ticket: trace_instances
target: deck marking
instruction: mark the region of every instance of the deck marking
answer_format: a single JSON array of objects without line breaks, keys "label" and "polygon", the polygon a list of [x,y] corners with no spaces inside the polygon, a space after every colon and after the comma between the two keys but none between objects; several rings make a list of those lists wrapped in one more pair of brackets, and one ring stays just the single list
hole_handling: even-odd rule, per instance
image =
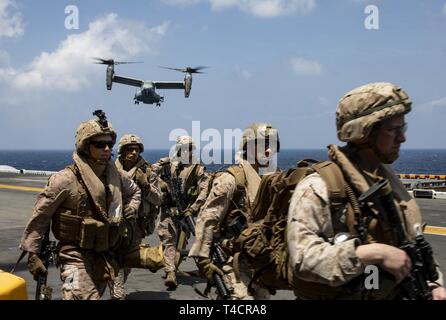
[{"label": "deck marking", "polygon": [[0,189],[11,189],[25,191],[29,191],[40,192],[44,190],[43,188],[32,187],[22,186],[8,185],[0,184]]}]

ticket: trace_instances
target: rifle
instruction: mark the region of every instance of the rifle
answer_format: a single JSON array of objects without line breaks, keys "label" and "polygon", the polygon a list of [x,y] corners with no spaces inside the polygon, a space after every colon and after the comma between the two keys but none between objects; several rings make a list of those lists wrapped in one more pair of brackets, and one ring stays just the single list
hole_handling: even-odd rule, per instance
[{"label": "rifle", "polygon": [[[166,180],[169,186],[171,197],[179,215],[172,214],[170,208],[166,206],[165,210],[170,213],[170,215],[174,220],[175,224],[178,226],[180,231],[178,237],[176,247],[175,265],[177,269],[181,262],[188,253],[185,249],[187,244],[188,234],[195,236],[195,221],[191,215],[184,217],[183,213],[187,206],[187,196],[182,191],[182,180],[178,177],[173,177],[170,170],[170,166],[164,164],[161,174],[163,180]],[[180,162],[178,169],[181,170],[181,164]]]},{"label": "rifle", "polygon": [[[170,166],[164,166],[162,176],[166,179],[169,186],[170,190],[171,197],[178,212],[181,215],[187,207],[188,202],[187,197],[182,191],[182,182],[181,178],[172,176],[170,170]],[[191,234],[195,237],[195,222],[192,216],[187,216],[180,219],[178,217],[174,217],[181,226]],[[185,221],[184,223],[183,218]]]},{"label": "rifle", "polygon": [[414,242],[409,241],[404,231],[400,217],[395,205],[388,179],[381,179],[358,198],[359,202],[364,204],[369,201],[373,202],[376,207],[379,211],[379,217],[383,225],[389,226],[396,231],[397,241],[398,247],[406,252],[412,263],[412,269],[409,275],[400,283],[404,298],[411,300],[431,300],[432,296],[431,291],[427,285],[427,281],[435,282],[439,277],[433,255],[433,251],[431,246],[424,237],[418,224],[415,228],[416,236]]},{"label": "rifle", "polygon": [[[214,239],[212,243],[211,250],[211,257],[212,263],[219,267],[223,266],[227,262],[227,257],[217,240]],[[229,291],[224,283],[221,275],[217,273],[213,273],[213,279],[220,297],[224,300],[229,299],[230,295]]]},{"label": "rifle", "polygon": [[[47,271],[50,264],[54,264],[56,260],[56,255],[55,257],[56,249],[56,241],[50,241],[49,236],[50,228],[48,228],[41,244],[41,250],[38,256],[42,262]],[[47,285],[47,274],[40,273],[37,277],[37,281],[35,299],[38,300],[51,300],[52,296],[52,288]]]}]

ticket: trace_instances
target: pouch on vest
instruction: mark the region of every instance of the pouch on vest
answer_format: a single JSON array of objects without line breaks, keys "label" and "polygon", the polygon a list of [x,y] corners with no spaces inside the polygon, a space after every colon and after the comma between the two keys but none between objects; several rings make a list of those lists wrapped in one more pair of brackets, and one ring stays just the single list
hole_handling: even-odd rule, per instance
[{"label": "pouch on vest", "polygon": [[[285,172],[276,172],[263,176],[252,207],[252,216],[257,221],[248,225],[248,226],[235,241],[235,247],[248,262],[254,273],[252,281],[260,282],[262,286],[268,288],[272,294],[277,289],[291,289],[288,279],[288,270],[287,266],[288,256],[286,248],[285,230],[286,226],[289,202],[292,194],[296,186],[310,171],[307,167],[290,169]],[[251,289],[251,283],[248,288]]]},{"label": "pouch on vest", "polygon": [[89,218],[84,218],[81,224],[80,237],[79,246],[84,249],[88,249],[89,250],[94,248],[95,244],[95,239],[97,228],[97,221],[93,219]]},{"label": "pouch on vest", "polygon": [[100,221],[96,220],[96,232],[95,237],[94,250],[98,252],[106,251],[110,248],[109,243],[109,230],[111,229],[108,224]]},{"label": "pouch on vest", "polygon": [[84,220],[81,217],[71,214],[71,211],[67,210],[67,211],[60,213],[55,213],[52,218],[52,231],[56,239],[63,243],[73,243],[78,244],[80,239],[82,221]]},{"label": "pouch on vest", "polygon": [[241,250],[246,258],[247,258],[251,265],[262,266],[271,262],[271,258],[270,256],[273,249],[270,244],[271,231],[266,229],[265,225],[259,224],[251,224],[249,227],[243,230],[236,240],[235,245],[236,252],[237,251]]}]

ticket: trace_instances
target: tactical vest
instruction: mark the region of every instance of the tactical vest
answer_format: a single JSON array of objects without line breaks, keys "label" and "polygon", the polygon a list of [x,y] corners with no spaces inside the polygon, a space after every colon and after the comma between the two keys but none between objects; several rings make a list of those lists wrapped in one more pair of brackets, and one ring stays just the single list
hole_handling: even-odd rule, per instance
[{"label": "tactical vest", "polygon": [[303,160],[298,164],[298,168],[292,168],[287,171],[271,173],[263,176],[250,213],[252,221],[233,242],[235,254],[233,261],[237,261],[239,256],[245,257],[252,269],[253,277],[247,289],[251,289],[254,282],[269,290],[272,295],[277,290],[291,290],[291,281],[293,274],[289,273],[287,244],[285,234],[287,221],[289,202],[296,186],[304,177],[317,171],[326,182],[331,205],[332,212],[342,212],[346,196],[342,181],[337,178],[342,177],[338,167],[329,162],[317,163],[313,160]]},{"label": "tactical vest", "polygon": [[[192,167],[184,168],[182,172],[185,170],[190,170],[182,180],[183,187],[183,191],[186,195],[187,196],[188,204],[193,204],[197,198],[199,193],[198,182],[200,177],[199,176],[199,172],[201,168],[204,168],[199,164],[194,164]],[[181,172],[180,171],[179,176],[181,176]]]},{"label": "tactical vest", "polygon": [[231,231],[231,224],[237,219],[241,219],[241,224],[252,223],[251,209],[251,205],[247,199],[247,193],[246,189],[247,185],[247,181],[245,173],[241,165],[235,165],[228,168],[226,171],[217,173],[214,177],[214,179],[226,172],[232,175],[235,179],[236,187],[233,196],[225,213],[221,218],[217,226],[217,230],[219,230],[220,237],[227,239],[234,236],[234,232]]},{"label": "tactical vest", "polygon": [[[138,211],[138,215],[139,217],[143,217],[152,214],[155,209],[156,211],[156,206],[151,205],[151,204],[146,198],[146,194],[142,193],[147,191],[145,189],[144,192],[142,187],[138,185],[141,189],[142,194],[142,198],[140,207]],[[137,168],[136,168],[134,176],[132,179],[137,185],[138,183],[136,177],[137,171],[140,170],[144,173],[147,177],[148,182],[150,183],[150,178],[152,174],[152,171],[150,166],[151,165],[146,162],[145,161],[142,165]]]},{"label": "tactical vest", "polygon": [[[341,233],[347,233],[354,237],[359,238],[362,244],[374,243],[376,242],[394,245],[396,241],[395,237],[391,230],[380,224],[377,213],[361,209],[358,203],[358,197],[351,185],[346,182],[343,172],[334,162],[328,161],[313,166],[327,185],[334,235]],[[290,267],[288,271],[290,282],[297,297],[303,299],[319,300],[348,299],[365,299],[369,300],[394,298],[397,294],[395,281],[380,272],[380,279],[379,290],[365,290],[364,285],[365,275],[361,275],[345,284],[337,287],[302,280],[292,275],[293,271]],[[328,239],[331,243],[334,239]]]},{"label": "tactical vest", "polygon": [[88,250],[93,250],[99,252],[104,252],[116,247],[120,238],[120,234],[123,234],[122,225],[116,226],[111,226],[106,219],[99,214],[87,189],[81,177],[79,170],[74,164],[66,168],[71,170],[76,178],[76,192],[61,205],[52,216],[52,231],[56,239],[60,241],[61,245],[73,245]]}]

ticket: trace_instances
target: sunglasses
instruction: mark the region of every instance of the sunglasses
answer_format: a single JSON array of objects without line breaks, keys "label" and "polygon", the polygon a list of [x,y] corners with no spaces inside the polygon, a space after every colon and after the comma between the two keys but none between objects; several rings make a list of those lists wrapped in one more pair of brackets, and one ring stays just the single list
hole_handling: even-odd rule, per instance
[{"label": "sunglasses", "polygon": [[90,140],[90,145],[91,145],[98,149],[103,149],[107,146],[110,148],[108,149],[112,149],[114,145],[114,142],[112,141],[96,140],[92,140],[91,142]]},{"label": "sunglasses", "polygon": [[131,153],[135,151],[138,152],[140,151],[140,148],[137,146],[133,146],[129,147],[126,147],[125,149],[126,151]]}]

